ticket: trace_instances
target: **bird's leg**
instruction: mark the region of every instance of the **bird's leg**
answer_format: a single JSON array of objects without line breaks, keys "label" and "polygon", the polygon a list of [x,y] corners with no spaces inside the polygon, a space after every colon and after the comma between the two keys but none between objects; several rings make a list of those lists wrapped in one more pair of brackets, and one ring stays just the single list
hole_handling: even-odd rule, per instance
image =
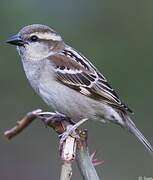
[{"label": "bird's leg", "polygon": [[58,137],[62,138],[60,140],[60,141],[61,146],[64,142],[68,137],[68,136],[72,135],[70,136],[75,136],[75,138],[79,138],[79,137],[75,132],[76,129],[81,125],[89,119],[87,118],[85,118],[81,120],[74,125],[72,126],[73,125],[67,126],[67,127],[66,131]]},{"label": "bird's leg", "polygon": [[51,124],[59,123],[63,121],[67,122],[73,125],[75,124],[73,120],[72,120],[68,117],[67,117],[64,115],[58,112],[54,113],[50,112],[43,112],[39,113],[38,117],[39,115],[39,117],[45,125],[46,126],[50,125]]},{"label": "bird's leg", "polygon": [[59,129],[57,130],[60,135],[59,134],[60,139],[60,149],[62,149],[61,147],[62,147],[67,138],[71,135],[73,138],[78,139],[79,137],[75,131],[79,126],[88,120],[88,118],[85,118],[81,120],[75,124],[75,123],[71,118],[67,117],[64,115],[60,113],[56,112],[57,113],[47,112],[40,112],[37,117],[42,120],[42,121],[45,125],[46,126],[52,126],[56,131],[56,126],[57,124],[62,126],[62,130],[63,128],[65,129],[64,132],[59,131]]}]

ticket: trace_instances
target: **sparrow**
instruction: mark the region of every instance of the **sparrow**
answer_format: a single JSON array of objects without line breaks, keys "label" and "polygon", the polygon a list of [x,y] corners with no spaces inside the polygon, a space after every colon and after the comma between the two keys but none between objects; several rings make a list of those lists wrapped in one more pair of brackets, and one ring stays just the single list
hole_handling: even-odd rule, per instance
[{"label": "sparrow", "polygon": [[55,110],[63,114],[77,122],[83,119],[94,120],[98,120],[102,122],[111,122],[117,124],[130,132],[137,137],[137,138],[153,156],[153,148],[146,138],[144,136],[138,129],[130,117],[131,109],[129,108],[122,102],[117,94],[109,84],[107,80],[89,60],[79,52],[65,43],[61,36],[53,29],[45,25],[37,24],[33,24],[23,28],[15,35],[9,38],[6,42],[17,46],[17,50],[21,58],[26,76],[36,93],[51,107]]}]

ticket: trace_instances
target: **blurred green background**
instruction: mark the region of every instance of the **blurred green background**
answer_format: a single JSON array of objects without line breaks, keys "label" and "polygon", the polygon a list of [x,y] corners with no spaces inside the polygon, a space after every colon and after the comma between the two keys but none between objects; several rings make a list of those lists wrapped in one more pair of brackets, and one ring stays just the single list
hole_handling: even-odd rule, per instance
[{"label": "blurred green background", "polygon": [[[0,0],[0,41],[3,42],[10,36],[16,33],[19,29],[28,24],[39,23],[49,25],[60,33],[68,44],[79,50],[93,62],[106,76],[125,102],[134,110],[135,114],[133,118],[136,124],[153,145],[153,120],[152,116],[153,88],[153,34],[153,1],[147,0],[93,0],[61,0],[15,0],[11,1],[7,0]],[[44,103],[34,92],[27,81],[25,77],[19,57],[14,47],[1,43],[0,48],[0,119],[0,179],[5,180],[31,180],[35,179],[39,180],[43,179],[47,180],[59,178],[61,163],[58,150],[58,139],[56,134],[53,130],[47,129],[39,121],[34,123],[20,135],[11,141],[7,141],[2,135],[5,130],[11,127],[27,112],[37,108],[48,110],[48,108]],[[153,177],[153,160],[141,144],[137,142],[136,138],[116,125],[110,124],[103,124],[96,122],[88,122],[83,126],[88,128],[89,132],[89,145],[91,152],[98,149],[98,159],[102,159],[106,162],[97,168],[100,177],[109,180],[137,180],[139,176]],[[77,180],[81,178],[74,162],[74,173],[72,179]]]}]

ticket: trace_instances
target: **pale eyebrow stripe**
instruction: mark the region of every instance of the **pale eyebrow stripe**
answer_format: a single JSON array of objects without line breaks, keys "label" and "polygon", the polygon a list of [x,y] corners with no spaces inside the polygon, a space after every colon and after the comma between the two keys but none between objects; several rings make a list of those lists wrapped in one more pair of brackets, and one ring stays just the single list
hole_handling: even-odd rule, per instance
[{"label": "pale eyebrow stripe", "polygon": [[37,35],[39,39],[43,39],[57,41],[61,41],[62,40],[61,36],[60,36],[56,34],[51,33],[53,34],[50,33],[46,33],[34,32],[36,33],[32,33],[31,36]]}]

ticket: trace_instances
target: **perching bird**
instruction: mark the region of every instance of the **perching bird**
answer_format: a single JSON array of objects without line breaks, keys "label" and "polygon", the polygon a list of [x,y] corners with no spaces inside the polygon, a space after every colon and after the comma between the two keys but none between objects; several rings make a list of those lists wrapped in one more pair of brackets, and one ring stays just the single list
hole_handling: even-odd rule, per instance
[{"label": "perching bird", "polygon": [[106,79],[89,60],[82,55],[82,54],[65,43],[59,34],[48,26],[37,24],[27,26],[20,30],[18,34],[9,38],[6,42],[16,46],[21,58],[26,75],[31,85],[34,89],[42,98],[45,102],[55,110],[66,115],[76,121],[78,121],[84,118],[115,123],[128,130],[137,137],[137,138],[153,156],[153,148],[149,142],[137,128],[128,114],[132,112],[124,103],[123,104],[116,93],[108,83]]}]

